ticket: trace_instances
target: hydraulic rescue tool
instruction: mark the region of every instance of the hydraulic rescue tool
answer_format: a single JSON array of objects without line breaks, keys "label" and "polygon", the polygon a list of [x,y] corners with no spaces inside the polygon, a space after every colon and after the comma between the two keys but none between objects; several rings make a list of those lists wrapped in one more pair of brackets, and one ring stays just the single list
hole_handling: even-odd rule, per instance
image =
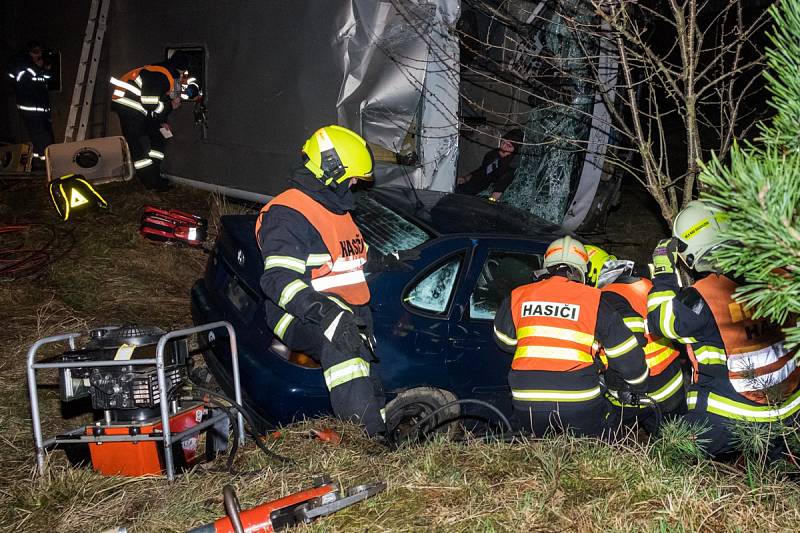
[{"label": "hydraulic rescue tool", "polygon": [[141,219],[140,230],[141,235],[149,239],[164,242],[180,242],[194,246],[199,246],[206,240],[207,232],[207,220],[197,215],[174,209],[167,210],[145,205]]},{"label": "hydraulic rescue tool", "polygon": [[[229,341],[236,403],[242,404],[235,333],[229,322],[217,322],[191,328],[167,332],[155,327],[111,326],[91,330],[80,347],[76,341],[83,338],[78,332],[39,339],[28,351],[27,370],[37,465],[43,471],[45,449],[62,446],[74,458],[82,459],[87,455],[94,469],[102,474],[132,476],[165,473],[171,481],[176,467],[189,466],[197,461],[198,438],[201,433],[205,434],[206,457],[211,458],[227,447],[230,418],[225,409],[212,408],[197,398],[184,398],[179,394],[186,379],[186,360],[188,356],[188,336],[202,332],[226,330]],[[44,440],[38,401],[36,371],[41,369],[58,369],[61,398],[64,403],[82,399],[89,401],[98,421]],[[37,362],[36,354],[44,345],[69,341],[69,351]],[[236,422],[238,442],[244,442],[244,423],[240,412]]]},{"label": "hydraulic rescue tool", "polygon": [[227,516],[219,519],[213,523],[200,526],[189,531],[189,533],[266,533],[283,530],[302,523],[309,523],[318,518],[326,516],[380,493],[386,488],[385,482],[356,486],[344,491],[325,476],[319,476],[314,479],[313,487],[276,500],[264,503],[251,509],[242,511],[235,493],[230,484],[224,487],[223,498]]}]

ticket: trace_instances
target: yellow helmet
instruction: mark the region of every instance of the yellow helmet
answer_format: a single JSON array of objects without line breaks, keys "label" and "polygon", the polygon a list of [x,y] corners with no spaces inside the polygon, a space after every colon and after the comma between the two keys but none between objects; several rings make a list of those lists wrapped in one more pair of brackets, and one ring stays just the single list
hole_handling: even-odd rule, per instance
[{"label": "yellow helmet", "polygon": [[584,247],[581,242],[569,236],[565,236],[554,241],[549,245],[545,253],[543,265],[546,268],[554,267],[558,265],[567,265],[573,267],[579,271],[584,278],[587,271],[587,266],[588,256]]},{"label": "yellow helmet", "polygon": [[588,266],[587,279],[591,285],[597,287],[600,274],[604,265],[608,261],[618,260],[616,256],[610,254],[601,248],[593,245],[585,245],[585,249],[588,256]]},{"label": "yellow helmet", "polygon": [[326,185],[340,184],[354,177],[360,179],[371,181],[373,169],[373,156],[366,142],[361,136],[346,128],[336,125],[331,125],[319,129],[305,142],[302,149],[305,167]]},{"label": "yellow helmet", "polygon": [[678,254],[689,267],[694,269],[698,272],[709,272],[714,270],[714,264],[709,254],[725,242],[722,233],[729,227],[729,218],[727,214],[699,200],[695,200],[688,203],[684,209],[675,216],[673,227],[673,235],[678,241]]}]

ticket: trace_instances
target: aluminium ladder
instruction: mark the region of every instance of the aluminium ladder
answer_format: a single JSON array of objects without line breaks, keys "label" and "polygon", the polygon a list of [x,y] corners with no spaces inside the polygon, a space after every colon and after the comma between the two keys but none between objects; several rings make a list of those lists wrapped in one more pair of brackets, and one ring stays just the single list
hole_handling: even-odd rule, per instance
[{"label": "aluminium ladder", "polygon": [[[91,114],[94,89],[99,61],[107,25],[108,10],[111,0],[92,0],[79,64],[65,133],[64,142],[84,141],[86,134],[86,128]],[[80,111],[80,120],[78,123],[79,109]]]}]

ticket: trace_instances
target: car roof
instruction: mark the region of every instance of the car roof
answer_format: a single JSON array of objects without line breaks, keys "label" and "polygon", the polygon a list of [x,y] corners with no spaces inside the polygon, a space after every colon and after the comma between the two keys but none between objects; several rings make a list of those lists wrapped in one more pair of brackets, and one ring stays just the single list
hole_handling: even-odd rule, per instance
[{"label": "car roof", "polygon": [[548,241],[567,234],[565,230],[534,215],[505,204],[491,202],[484,198],[474,196],[436,191],[389,187],[383,188],[376,187],[363,192],[382,204],[398,212],[438,236],[465,233],[476,235],[509,235],[531,237]]}]

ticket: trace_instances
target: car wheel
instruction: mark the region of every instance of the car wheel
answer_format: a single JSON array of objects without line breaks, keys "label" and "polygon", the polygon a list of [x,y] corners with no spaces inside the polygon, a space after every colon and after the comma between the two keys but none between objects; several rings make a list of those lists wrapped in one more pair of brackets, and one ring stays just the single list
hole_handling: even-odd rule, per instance
[{"label": "car wheel", "polygon": [[[460,405],[456,404],[445,408],[430,419],[425,420],[431,413],[457,399],[453,393],[441,389],[429,387],[421,387],[408,390],[399,394],[386,405],[386,420],[387,428],[394,441],[399,443],[410,440],[424,440],[435,434],[445,434],[454,435],[460,430],[458,420],[461,414]],[[418,425],[424,420],[424,425]]]}]

